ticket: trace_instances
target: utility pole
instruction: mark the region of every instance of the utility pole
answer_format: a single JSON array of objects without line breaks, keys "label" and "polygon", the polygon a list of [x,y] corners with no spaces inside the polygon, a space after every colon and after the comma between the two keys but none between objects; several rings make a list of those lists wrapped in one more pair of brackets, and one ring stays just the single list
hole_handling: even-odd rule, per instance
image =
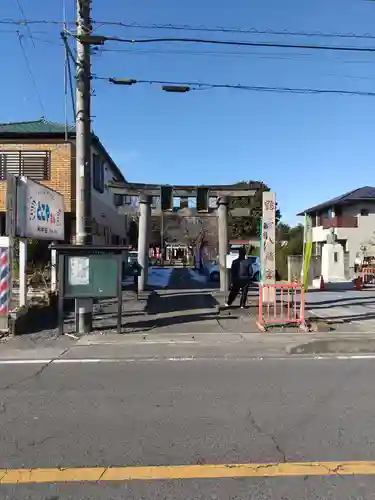
[{"label": "utility pole", "polygon": [[162,191],[160,187],[160,211],[161,209],[160,216],[160,249],[161,263],[163,267],[164,265],[164,213],[162,205]]},{"label": "utility pole", "polygon": [[[76,245],[83,245],[92,243],[91,218],[91,119],[90,115],[91,87],[91,76],[90,45],[81,41],[80,36],[90,36],[92,29],[90,14],[91,8],[91,0],[77,0],[77,59],[76,78],[77,82],[76,93]],[[76,324],[79,333],[89,333],[92,328],[92,299],[81,299],[76,301]]]}]

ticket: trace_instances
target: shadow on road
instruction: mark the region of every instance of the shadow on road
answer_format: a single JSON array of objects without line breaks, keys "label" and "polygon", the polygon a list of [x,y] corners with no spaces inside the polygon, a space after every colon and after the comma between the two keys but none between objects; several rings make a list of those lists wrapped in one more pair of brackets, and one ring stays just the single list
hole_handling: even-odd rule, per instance
[{"label": "shadow on road", "polygon": [[184,292],[169,294],[159,294],[151,295],[147,307],[148,314],[166,314],[174,312],[183,311],[207,309],[214,309],[217,303],[210,293],[199,293],[201,292],[191,293],[183,291]]},{"label": "shadow on road", "polygon": [[[204,313],[200,314],[194,313],[195,314],[176,315],[161,317],[155,317],[134,322],[126,323],[121,324],[125,328],[132,328],[132,333],[143,332],[148,332],[160,328],[178,325],[195,323],[202,324],[202,330],[204,331],[204,322],[218,319],[216,313]],[[117,328],[115,324],[107,326],[107,329],[109,330]],[[99,326],[94,326],[93,331],[99,331],[103,329]],[[226,319],[233,320],[237,320],[238,316],[232,316]]]},{"label": "shadow on road", "polygon": [[167,288],[170,290],[174,290],[205,289],[214,290],[218,289],[219,285],[217,282],[210,281],[206,275],[201,273],[197,270],[192,269],[188,268],[180,268],[178,269],[174,269],[171,275]]}]

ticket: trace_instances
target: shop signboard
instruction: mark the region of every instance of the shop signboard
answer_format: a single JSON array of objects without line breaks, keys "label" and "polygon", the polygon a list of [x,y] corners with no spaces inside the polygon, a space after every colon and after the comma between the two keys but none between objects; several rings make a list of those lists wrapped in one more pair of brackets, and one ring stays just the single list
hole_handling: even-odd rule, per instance
[{"label": "shop signboard", "polygon": [[20,177],[18,182],[17,203],[17,235],[21,237],[31,238],[39,240],[55,240],[59,241],[64,240],[64,203],[63,196],[59,193],[26,177]]}]

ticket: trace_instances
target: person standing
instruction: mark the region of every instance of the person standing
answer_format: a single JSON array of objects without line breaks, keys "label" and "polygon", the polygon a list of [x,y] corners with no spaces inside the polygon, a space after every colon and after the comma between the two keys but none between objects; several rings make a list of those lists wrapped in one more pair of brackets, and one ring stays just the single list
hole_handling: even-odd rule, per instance
[{"label": "person standing", "polygon": [[356,274],[360,272],[361,270],[362,261],[359,251],[356,255],[356,257],[354,263],[354,271]]},{"label": "person standing", "polygon": [[239,254],[238,258],[233,261],[231,268],[231,281],[232,283],[230,287],[228,299],[224,306],[229,307],[233,303],[237,296],[240,290],[242,290],[241,294],[240,303],[240,307],[244,308],[246,304],[249,287],[252,276],[252,265],[250,259],[246,259],[246,251],[243,247],[239,249]]}]

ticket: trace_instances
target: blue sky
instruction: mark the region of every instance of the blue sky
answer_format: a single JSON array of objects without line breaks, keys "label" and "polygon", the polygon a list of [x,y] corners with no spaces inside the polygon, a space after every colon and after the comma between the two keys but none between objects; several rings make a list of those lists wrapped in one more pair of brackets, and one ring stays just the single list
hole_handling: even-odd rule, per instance
[{"label": "blue sky", "polygon": [[[316,203],[363,185],[374,185],[375,141],[375,98],[334,95],[273,94],[234,90],[208,90],[176,95],[162,92],[158,86],[140,84],[132,87],[116,87],[104,81],[93,79],[93,125],[95,131],[129,180],[179,184],[229,183],[246,179],[265,181],[275,192],[286,222],[296,223],[295,213]],[[107,50],[93,57],[93,73],[98,76],[270,86],[332,88],[375,92],[375,53],[347,53],[267,48],[250,48],[188,45],[167,43],[129,46],[112,42],[103,47]],[[374,33],[375,2],[363,0],[211,0],[191,0],[187,2],[145,0],[107,1],[93,0],[93,20],[98,21],[117,21],[151,24],[178,24],[300,31]],[[60,25],[30,25],[35,47],[26,28],[18,28],[43,102],[46,119],[64,122],[63,53],[59,37]],[[14,27],[1,23],[2,68],[7,68],[1,79],[1,122],[37,119],[43,114]],[[180,35],[238,40],[316,43],[343,45],[370,45],[372,41],[263,35],[214,34],[133,29],[102,26],[97,33],[133,38]],[[62,0],[20,0],[27,19],[62,20]],[[22,18],[16,0],[5,0],[0,5],[0,20]],[[65,0],[68,20],[74,18],[74,0]]]}]

